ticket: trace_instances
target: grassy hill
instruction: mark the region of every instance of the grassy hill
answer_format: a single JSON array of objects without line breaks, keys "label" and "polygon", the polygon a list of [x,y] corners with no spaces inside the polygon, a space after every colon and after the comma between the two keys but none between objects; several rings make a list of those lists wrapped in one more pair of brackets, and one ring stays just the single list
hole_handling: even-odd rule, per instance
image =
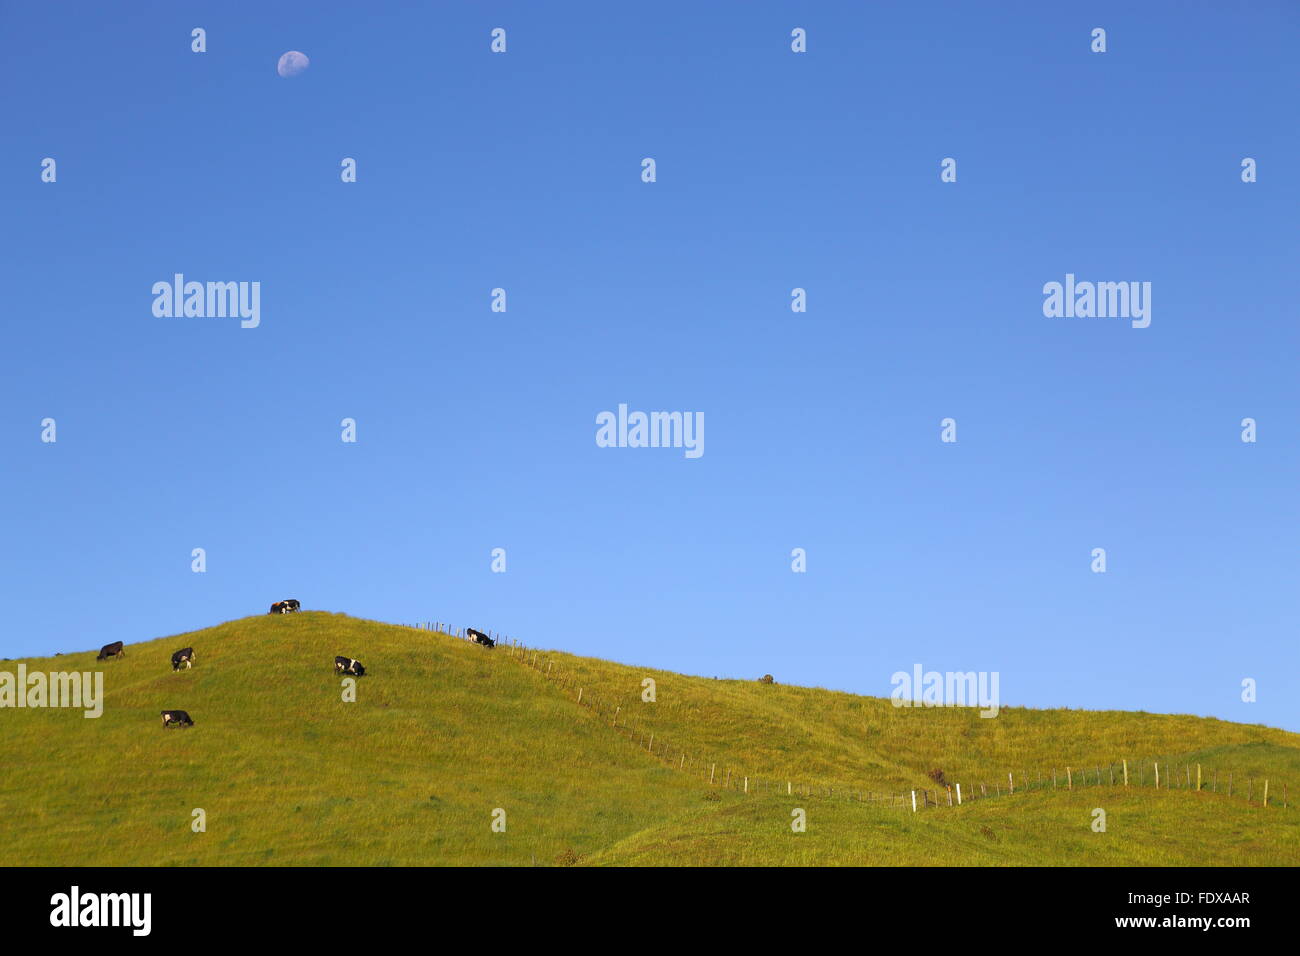
[{"label": "grassy hill", "polygon": [[[106,707],[98,720],[59,709],[0,709],[0,814],[6,823],[0,865],[519,865],[582,862],[596,864],[1294,864],[1300,861],[1300,814],[1280,805],[1284,784],[1300,780],[1300,734],[1206,719],[1136,713],[1007,709],[990,721],[964,709],[895,709],[888,701],[814,689],[694,677],[561,654],[480,648],[444,635],[319,612],[242,619],[198,632],[130,645],[124,659],[96,663],[94,651],[24,661],[30,671],[99,670],[105,673]],[[916,814],[881,795],[935,786],[934,771],[973,794],[983,782],[992,796],[1014,774],[1018,792],[949,808],[941,787],[940,806]],[[337,652],[360,658],[370,671],[347,704],[331,662]],[[162,730],[160,709],[188,709],[195,728]],[[172,673],[169,654],[189,644],[197,650],[195,669]],[[1151,759],[1172,766],[1174,790],[1151,787]],[[1131,787],[1110,786],[1109,768],[1128,758]],[[1105,834],[1089,829],[1097,806],[1108,813]],[[791,832],[791,810],[807,814],[807,833]],[[1222,792],[1232,771],[1235,795],[1210,792],[1213,771]],[[191,830],[195,807],[206,812],[206,833]],[[641,700],[646,676],[655,679],[655,702]],[[1184,785],[1202,763],[1202,792]],[[1270,778],[1270,806],[1260,806],[1259,789]],[[495,811],[504,811],[505,832],[492,830]],[[1066,790],[1064,767],[1071,766],[1075,790]]]}]

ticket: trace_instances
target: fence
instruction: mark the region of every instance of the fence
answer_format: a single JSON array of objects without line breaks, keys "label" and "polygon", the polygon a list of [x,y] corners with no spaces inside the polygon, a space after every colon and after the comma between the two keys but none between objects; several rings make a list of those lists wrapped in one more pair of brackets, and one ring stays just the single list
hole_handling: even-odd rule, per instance
[{"label": "fence", "polygon": [[[1205,769],[1201,763],[1164,757],[1088,767],[1064,766],[1033,775],[1012,771],[992,781],[949,782],[940,774],[934,787],[900,791],[876,791],[850,785],[811,784],[780,778],[750,775],[706,755],[692,753],[636,725],[623,712],[623,702],[612,705],[587,692],[580,682],[563,673],[545,653],[492,631],[486,632],[513,660],[530,667],[574,697],[577,704],[609,720],[611,727],[676,770],[696,776],[714,787],[745,793],[797,795],[845,800],[917,811],[934,807],[952,806],[1026,792],[1063,789],[1068,791],[1107,787],[1194,790],[1241,797],[1253,804],[1259,796],[1259,807],[1278,806],[1289,808],[1289,785],[1274,778],[1245,776],[1215,768]],[[466,630],[435,621],[406,626],[468,640]]]}]

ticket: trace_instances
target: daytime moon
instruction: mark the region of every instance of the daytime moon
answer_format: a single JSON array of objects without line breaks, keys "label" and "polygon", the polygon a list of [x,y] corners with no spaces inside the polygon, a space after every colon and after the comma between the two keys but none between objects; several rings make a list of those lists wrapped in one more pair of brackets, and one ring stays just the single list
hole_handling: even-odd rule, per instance
[{"label": "daytime moon", "polygon": [[290,51],[283,54],[279,59],[277,66],[277,73],[282,77],[293,77],[305,71],[310,65],[309,58],[303,53],[296,51]]}]

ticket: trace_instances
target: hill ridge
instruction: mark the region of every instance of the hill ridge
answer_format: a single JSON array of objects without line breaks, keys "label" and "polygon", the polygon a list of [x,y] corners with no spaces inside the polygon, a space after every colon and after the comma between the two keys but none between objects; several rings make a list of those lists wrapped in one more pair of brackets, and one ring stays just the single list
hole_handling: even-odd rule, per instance
[{"label": "hill ridge", "polygon": [[[960,713],[895,709],[885,700],[817,689],[698,677],[526,647],[482,649],[449,635],[323,612],[260,615],[127,646],[126,658],[95,663],[93,650],[28,661],[104,672],[107,702],[98,721],[67,712],[0,710],[0,810],[8,823],[0,863],[136,865],[429,864],[800,862],[1014,863],[1032,859],[1110,864],[1157,863],[1208,853],[1218,862],[1291,862],[1300,857],[1300,828],[1293,808],[1250,806],[1189,790],[1096,786],[1050,789],[1024,793],[1017,770],[1015,798],[966,800],[947,814],[919,812],[947,802],[947,791],[925,775],[941,767],[947,781],[988,781],[992,798],[1004,766],[1033,766],[1042,754],[1070,753],[1072,767],[1102,753],[1178,748],[1244,774],[1287,780],[1300,762],[1300,735],[1202,718],[1110,712],[1005,711],[995,722]],[[348,704],[331,663],[338,652],[362,659],[368,671]],[[1124,838],[1081,841],[1097,803],[1110,810]],[[189,709],[195,729],[159,730],[159,707]],[[798,844],[789,843],[791,807],[803,807],[813,822]],[[196,647],[195,668],[172,673],[169,653],[184,644]],[[205,811],[207,831],[191,832],[192,813]],[[491,829],[498,809],[509,822],[502,833]],[[654,681],[655,702],[643,701],[646,677]],[[718,767],[710,788],[703,756]],[[918,789],[918,812],[910,813],[910,789]]]},{"label": "hill ridge", "polygon": [[[890,806],[907,807],[906,797],[912,797],[912,807],[919,793],[922,807],[945,805],[936,798],[939,793],[945,794],[947,806],[958,806],[980,799],[1003,796],[1001,781],[996,782],[994,794],[987,793],[987,781],[975,781],[983,787],[977,796],[972,786],[962,795],[960,782],[944,780],[942,774],[934,781],[935,789],[924,787],[903,791],[878,793],[843,783],[815,788],[809,784],[795,783],[793,776],[777,774],[774,778],[762,778],[724,767],[725,776],[715,780],[711,769],[709,784],[737,788],[748,795],[752,783],[755,791],[777,784],[784,778],[786,795],[825,796],[872,803],[888,801]],[[1191,767],[1196,767],[1196,790],[1218,795],[1218,767],[1212,768],[1213,782],[1195,757],[1195,751],[1184,754],[1150,755],[1134,762],[1132,778],[1145,781],[1146,767],[1152,767],[1152,787],[1157,790],[1192,789]],[[674,766],[672,756],[678,756],[677,768],[685,772],[707,765],[716,770],[717,761],[698,762],[685,751],[661,736],[657,742],[654,732],[640,731],[629,723],[618,724],[622,704],[616,705],[610,725],[611,729],[622,730],[667,765]],[[1064,789],[1074,790],[1077,777],[1080,788],[1122,785],[1129,788],[1130,770],[1127,759],[1090,766],[1063,766]],[[542,664],[549,665],[542,676],[565,687],[571,683],[551,672],[552,660],[544,649],[532,648],[518,640],[504,645],[512,661],[542,673]],[[1049,789],[1046,776],[1016,784],[1013,770],[1006,773],[1006,796]],[[1281,795],[1282,809],[1289,809],[1289,781],[1273,777],[1274,799]],[[601,706],[593,695],[582,696],[585,688],[579,688],[576,704],[596,714]],[[1178,786],[1169,768],[1181,765],[1186,772],[1186,787]],[[1268,807],[1268,777],[1263,777],[1260,806]],[[1053,767],[1050,789],[1056,790],[1061,781]],[[1246,798],[1250,803],[1255,778],[1248,778]],[[1233,778],[1229,775],[1223,795],[1231,798]],[[434,631],[452,639],[462,639],[448,631]],[[1088,781],[1089,771],[1096,774],[1096,781]],[[1106,780],[1102,778],[1102,770],[1107,771]],[[1121,771],[1117,784],[1116,770]],[[1163,781],[1159,776],[1164,766]]]}]

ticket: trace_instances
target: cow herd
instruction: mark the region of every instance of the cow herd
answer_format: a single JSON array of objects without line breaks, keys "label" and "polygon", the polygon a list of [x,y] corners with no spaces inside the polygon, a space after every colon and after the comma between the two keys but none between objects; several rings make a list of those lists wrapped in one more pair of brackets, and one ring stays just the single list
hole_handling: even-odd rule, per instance
[{"label": "cow herd", "polygon": [[[192,727],[195,723],[186,711],[175,709],[161,711],[162,727]],[[361,662],[348,656],[338,655],[335,659],[334,667],[336,673],[345,673],[356,677],[365,676],[366,670]],[[195,661],[195,652],[192,646],[175,651],[171,656],[172,672],[177,672],[182,668],[191,669]],[[103,646],[96,660],[125,657],[123,641],[118,641]],[[300,611],[300,602],[294,599],[273,603],[269,614],[281,614],[294,613]],[[492,649],[496,642],[486,634],[473,628],[467,628],[466,634],[473,643]]]},{"label": "cow herd", "polygon": [[[185,710],[169,709],[161,711],[162,725],[165,729],[170,726],[193,727],[195,723]],[[182,668],[191,669],[196,658],[192,646],[175,651],[171,656],[171,662],[174,673]],[[125,657],[123,642],[119,641],[102,646],[96,660],[105,660],[109,658]]]}]

